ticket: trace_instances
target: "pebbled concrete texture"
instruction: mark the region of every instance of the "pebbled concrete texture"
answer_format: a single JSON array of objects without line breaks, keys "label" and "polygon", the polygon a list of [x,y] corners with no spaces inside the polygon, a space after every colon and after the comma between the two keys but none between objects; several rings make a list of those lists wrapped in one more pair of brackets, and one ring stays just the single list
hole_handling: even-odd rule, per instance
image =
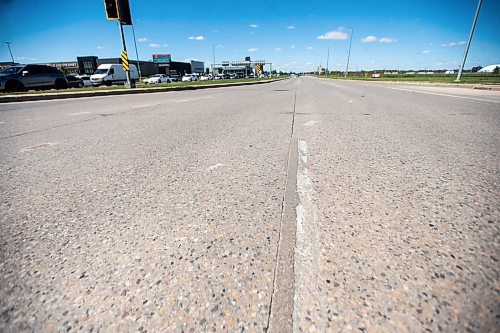
[{"label": "pebbled concrete texture", "polygon": [[[259,331],[267,327],[282,199],[285,184],[292,103],[285,92],[275,92],[256,86],[251,89],[219,91],[212,99],[200,98],[203,94],[164,94],[148,104],[166,103],[160,106],[130,108],[136,101],[124,98],[102,100],[98,113],[82,114],[78,123],[68,114],[78,107],[88,111],[83,100],[53,104],[41,114],[37,104],[26,104],[27,108],[2,112],[3,121],[17,123],[15,135],[4,139],[1,152],[2,170],[0,301],[2,331]],[[254,102],[243,112],[233,112],[241,106],[241,93]],[[33,113],[45,119],[38,124],[24,123]],[[46,142],[54,144],[29,150],[23,149]],[[42,130],[31,132],[37,126]]]},{"label": "pebbled concrete texture", "polygon": [[[303,126],[296,133],[309,147],[310,176],[317,195],[314,200],[319,218],[321,276],[316,282],[326,298],[322,314],[326,316],[327,331],[394,332],[444,331],[497,332],[499,325],[499,310],[498,267],[499,239],[498,134],[500,122],[497,104],[387,90],[380,86],[349,84],[327,85],[319,80],[308,79],[298,91],[296,124],[318,121],[315,126]],[[299,331],[307,331],[309,326],[304,324]]]},{"label": "pebbled concrete texture", "polygon": [[[271,313],[290,319],[294,310],[293,332],[362,332],[497,332],[500,322],[498,276],[499,230],[499,138],[498,93],[449,88],[422,88],[420,93],[392,89],[388,86],[355,82],[327,82],[309,77],[260,85],[194,91],[0,104],[0,332],[75,331],[264,332],[272,322]],[[299,156],[305,157],[311,196],[301,197],[293,176],[300,180]],[[294,241],[297,205],[305,207],[306,242]],[[302,260],[296,253],[306,246],[312,249],[312,261]],[[293,142],[305,142],[307,149],[292,156]],[[289,331],[291,322],[271,326],[273,332]],[[426,94],[456,94],[469,99]]]}]

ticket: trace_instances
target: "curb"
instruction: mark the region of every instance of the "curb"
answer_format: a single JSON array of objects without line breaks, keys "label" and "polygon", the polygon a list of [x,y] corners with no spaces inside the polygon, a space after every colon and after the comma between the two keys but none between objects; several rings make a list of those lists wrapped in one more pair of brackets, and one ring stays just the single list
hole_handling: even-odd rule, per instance
[{"label": "curb", "polygon": [[193,90],[217,88],[262,84],[280,81],[288,78],[279,78],[281,79],[276,79],[260,81],[229,83],[219,84],[199,85],[176,87],[141,88],[136,88],[129,90],[125,89],[115,90],[87,91],[83,92],[55,93],[44,94],[14,95],[0,96],[0,103],[19,102],[29,101],[50,100],[75,98],[108,96],[136,94],[165,92],[176,91]]}]

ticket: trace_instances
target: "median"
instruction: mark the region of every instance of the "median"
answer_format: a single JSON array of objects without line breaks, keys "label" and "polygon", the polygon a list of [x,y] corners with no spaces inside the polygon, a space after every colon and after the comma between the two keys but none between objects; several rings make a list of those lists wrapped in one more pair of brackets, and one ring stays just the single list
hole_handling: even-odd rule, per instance
[{"label": "median", "polygon": [[214,88],[218,88],[247,85],[263,84],[283,80],[288,77],[279,78],[247,79],[235,80],[211,81],[185,82],[162,84],[155,86],[143,86],[127,90],[124,86],[88,88],[79,88],[63,90],[37,91],[0,95],[0,103],[30,101],[47,100],[105,96],[135,94],[152,93],[176,91],[205,89]]}]

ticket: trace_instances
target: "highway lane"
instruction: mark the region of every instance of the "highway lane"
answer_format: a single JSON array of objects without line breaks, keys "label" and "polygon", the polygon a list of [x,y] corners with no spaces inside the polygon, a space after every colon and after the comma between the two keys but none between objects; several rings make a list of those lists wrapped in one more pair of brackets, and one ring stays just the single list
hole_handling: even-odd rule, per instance
[{"label": "highway lane", "polygon": [[66,329],[112,331],[283,331],[457,331],[494,331],[498,324],[498,165],[499,93],[457,88],[421,87],[324,80],[303,77],[264,85],[204,90],[0,105],[1,169],[0,308],[3,330],[61,331]]}]

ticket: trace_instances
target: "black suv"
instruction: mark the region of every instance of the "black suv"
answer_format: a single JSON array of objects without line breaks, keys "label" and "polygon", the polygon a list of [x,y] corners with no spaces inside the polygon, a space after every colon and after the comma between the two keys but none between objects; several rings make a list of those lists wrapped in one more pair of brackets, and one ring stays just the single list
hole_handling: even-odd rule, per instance
[{"label": "black suv", "polygon": [[53,88],[60,89],[64,89],[68,87],[68,83],[64,74],[54,67],[43,65],[17,65],[8,67],[0,71],[0,91],[6,91],[10,92],[17,91],[23,91],[33,89],[48,89]]}]

